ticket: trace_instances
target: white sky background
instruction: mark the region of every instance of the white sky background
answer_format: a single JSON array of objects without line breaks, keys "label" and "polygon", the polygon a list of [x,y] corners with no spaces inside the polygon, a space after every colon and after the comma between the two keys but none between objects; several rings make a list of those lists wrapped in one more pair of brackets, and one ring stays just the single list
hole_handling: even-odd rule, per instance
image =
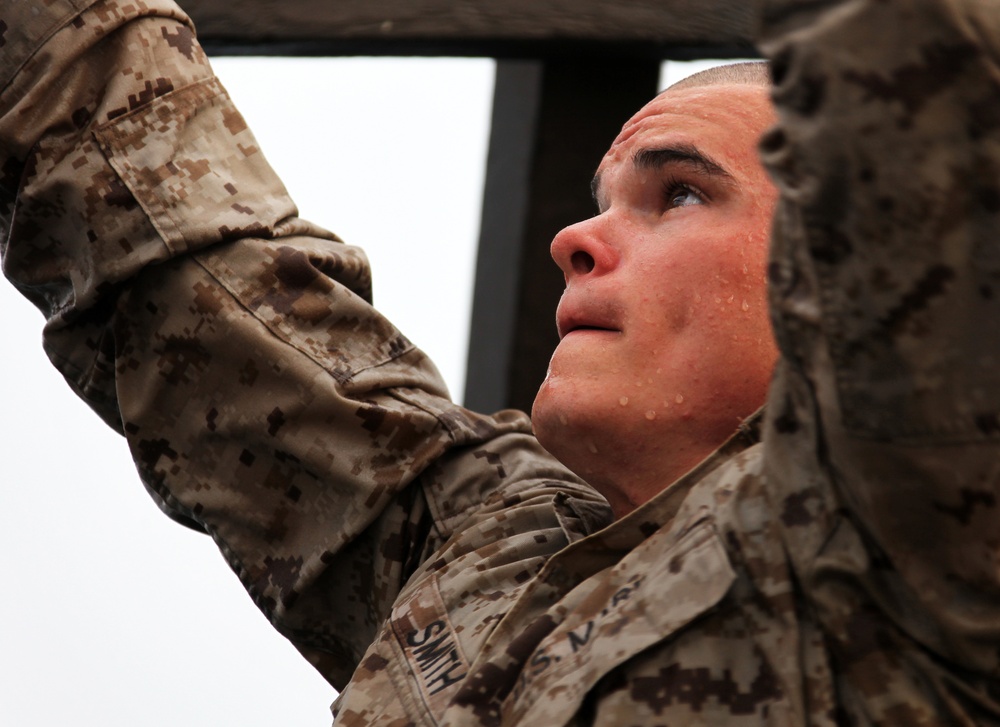
[{"label": "white sky background", "polygon": [[[47,727],[58,724],[109,727],[327,726],[333,691],[284,639],[271,630],[209,540],[164,518],[138,481],[124,441],[78,401],[45,359],[40,347],[41,315],[4,281],[0,281],[4,341],[0,372],[0,572],[0,725]],[[301,215],[366,248],[375,270],[375,304],[438,363],[455,397],[462,392],[493,78],[492,61],[441,59],[223,59],[213,63],[299,207]],[[701,67],[669,63],[664,85]]]}]

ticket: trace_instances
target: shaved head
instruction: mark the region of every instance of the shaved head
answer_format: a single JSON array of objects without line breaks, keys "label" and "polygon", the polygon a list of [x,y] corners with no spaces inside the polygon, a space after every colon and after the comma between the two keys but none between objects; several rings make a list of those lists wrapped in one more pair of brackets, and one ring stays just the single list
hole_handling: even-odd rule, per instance
[{"label": "shaved head", "polygon": [[670,86],[667,91],[719,85],[745,85],[766,88],[771,86],[770,69],[769,64],[765,61],[750,61],[717,66],[698,72],[679,81]]}]

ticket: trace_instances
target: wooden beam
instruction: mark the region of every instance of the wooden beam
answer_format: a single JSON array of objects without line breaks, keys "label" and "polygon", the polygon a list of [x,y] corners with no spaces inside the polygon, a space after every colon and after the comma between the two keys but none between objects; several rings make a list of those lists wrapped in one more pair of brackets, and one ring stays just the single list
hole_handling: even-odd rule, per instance
[{"label": "wooden beam", "polygon": [[508,407],[529,410],[557,341],[554,312],[563,288],[562,274],[549,257],[549,243],[559,230],[596,213],[589,186],[598,163],[625,121],[657,92],[660,61],[604,56],[586,56],[533,62],[499,61],[498,66],[472,320],[465,404],[474,410],[491,411]]},{"label": "wooden beam", "polygon": [[751,47],[753,4],[742,0],[502,0],[230,0],[184,0],[183,5],[195,20],[202,43],[213,53],[352,55],[468,55],[504,57],[540,57],[576,52],[595,45],[613,46],[616,53],[664,58],[746,55]]}]

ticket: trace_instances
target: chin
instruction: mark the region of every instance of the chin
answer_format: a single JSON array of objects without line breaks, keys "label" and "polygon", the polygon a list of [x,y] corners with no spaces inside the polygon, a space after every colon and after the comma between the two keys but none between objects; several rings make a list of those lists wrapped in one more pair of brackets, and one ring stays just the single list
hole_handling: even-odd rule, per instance
[{"label": "chin", "polygon": [[540,386],[533,403],[531,413],[531,419],[536,436],[543,445],[552,452],[557,448],[559,440],[565,436],[566,424],[569,420],[570,411],[566,408],[567,398],[564,394],[565,386],[555,381],[550,373]]},{"label": "chin", "polygon": [[559,412],[553,401],[549,378],[547,377],[540,387],[533,402],[530,416],[534,432],[541,444],[552,452],[549,441],[558,432]]},{"label": "chin", "polygon": [[[544,381],[534,401],[531,415],[534,432],[540,443],[563,463],[581,477],[593,476],[594,457],[600,457],[600,446],[608,433],[594,426],[595,416],[585,407],[593,400],[569,382],[556,380],[550,377]],[[607,424],[603,417],[595,417],[603,425]]]},{"label": "chin", "polygon": [[[611,459],[608,452],[601,450],[608,440],[605,431],[589,424],[592,419],[579,409],[580,399],[564,395],[563,387],[548,387],[548,379],[541,387],[532,407],[532,420],[535,434],[540,443],[544,447],[564,465],[596,489],[610,504],[616,520],[635,507],[622,492],[607,470]],[[621,472],[615,466],[611,469]]]}]

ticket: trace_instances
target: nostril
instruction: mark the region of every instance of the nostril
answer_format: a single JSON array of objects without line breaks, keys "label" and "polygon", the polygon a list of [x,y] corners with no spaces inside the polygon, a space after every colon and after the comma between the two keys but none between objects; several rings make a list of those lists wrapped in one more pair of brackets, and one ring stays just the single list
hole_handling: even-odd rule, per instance
[{"label": "nostril", "polygon": [[577,251],[572,254],[570,261],[574,272],[578,274],[588,274],[594,269],[595,265],[594,258],[589,254],[583,251]]}]

